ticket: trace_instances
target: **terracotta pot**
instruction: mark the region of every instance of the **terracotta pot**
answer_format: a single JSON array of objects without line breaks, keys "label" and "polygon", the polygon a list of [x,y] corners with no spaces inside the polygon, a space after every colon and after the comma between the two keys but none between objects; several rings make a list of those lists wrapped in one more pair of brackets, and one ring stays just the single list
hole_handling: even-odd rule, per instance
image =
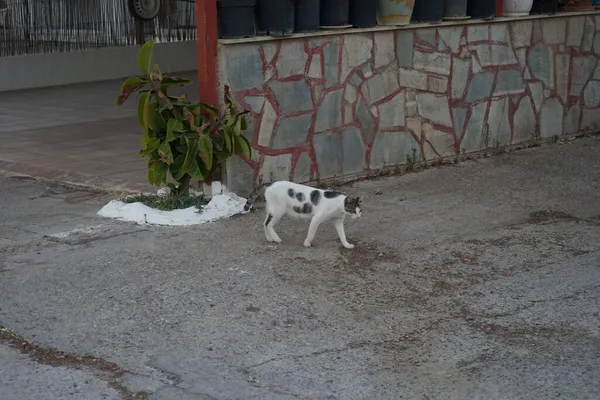
[{"label": "terracotta pot", "polygon": [[565,11],[589,11],[594,10],[594,7],[592,3],[592,0],[565,0],[564,5],[565,3],[565,8],[564,6]]},{"label": "terracotta pot", "polygon": [[415,0],[378,0],[378,25],[389,25],[396,26],[409,24],[412,16]]},{"label": "terracotta pot", "polygon": [[503,16],[517,17],[522,16],[527,16],[530,12],[533,4],[533,0],[504,0]]}]

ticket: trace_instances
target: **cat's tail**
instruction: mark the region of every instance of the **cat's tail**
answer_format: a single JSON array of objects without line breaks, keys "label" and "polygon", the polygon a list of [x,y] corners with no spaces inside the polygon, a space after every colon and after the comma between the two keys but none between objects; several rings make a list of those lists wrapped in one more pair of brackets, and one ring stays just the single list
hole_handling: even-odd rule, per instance
[{"label": "cat's tail", "polygon": [[247,199],[247,201],[244,207],[244,211],[246,212],[250,210],[253,204],[255,199],[259,194],[264,187],[268,187],[272,184],[270,183],[264,183],[260,182],[258,186],[254,188],[254,189],[250,194]]}]

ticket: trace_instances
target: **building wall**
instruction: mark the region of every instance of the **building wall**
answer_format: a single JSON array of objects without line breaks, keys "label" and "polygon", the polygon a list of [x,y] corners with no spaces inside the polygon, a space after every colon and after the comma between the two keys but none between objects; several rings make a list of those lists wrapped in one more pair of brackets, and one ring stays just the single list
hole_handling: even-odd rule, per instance
[{"label": "building wall", "polygon": [[[87,50],[28,55],[5,57],[0,57],[0,92],[6,91],[54,86],[119,79],[140,74],[136,61],[139,45],[109,47]],[[178,42],[160,43],[155,44],[155,62],[160,65],[162,71],[171,73],[197,70],[197,44],[195,40]]]},{"label": "building wall", "polygon": [[247,136],[256,150],[252,160],[233,159],[228,163],[226,181],[233,190],[246,191],[261,174],[264,179],[292,179],[299,182],[354,175],[406,163],[411,159],[428,160],[550,138],[600,127],[600,32],[600,16],[561,16],[474,22],[464,25],[444,25],[402,28],[355,33],[339,32],[332,35],[310,36],[264,41],[222,41],[219,50],[219,88],[229,85],[239,105],[252,111]]}]

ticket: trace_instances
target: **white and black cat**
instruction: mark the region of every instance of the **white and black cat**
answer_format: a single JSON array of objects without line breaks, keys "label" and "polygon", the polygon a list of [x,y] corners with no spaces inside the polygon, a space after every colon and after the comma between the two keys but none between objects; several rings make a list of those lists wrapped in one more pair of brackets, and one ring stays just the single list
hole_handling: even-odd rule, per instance
[{"label": "white and black cat", "polygon": [[349,243],[346,238],[344,228],[344,220],[349,214],[353,219],[361,217],[360,198],[350,198],[339,192],[318,189],[288,181],[278,181],[271,183],[261,184],[250,193],[243,211],[249,211],[255,198],[260,192],[263,187],[268,187],[265,191],[266,205],[266,218],[264,223],[265,235],[268,241],[280,243],[281,239],[273,228],[285,214],[295,217],[311,220],[308,234],[304,242],[304,247],[310,247],[320,224],[329,220],[334,220],[336,230],[344,247],[351,250],[355,246]]}]

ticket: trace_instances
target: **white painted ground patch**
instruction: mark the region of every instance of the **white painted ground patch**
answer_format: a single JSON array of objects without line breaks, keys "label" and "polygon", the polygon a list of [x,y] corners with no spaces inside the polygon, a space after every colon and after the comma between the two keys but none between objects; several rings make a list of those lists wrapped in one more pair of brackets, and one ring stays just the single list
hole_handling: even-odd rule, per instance
[{"label": "white painted ground patch", "polygon": [[139,202],[129,204],[118,200],[113,200],[103,207],[98,213],[99,216],[125,221],[135,222],[139,224],[147,224],[177,226],[185,226],[202,224],[230,217],[243,211],[246,200],[232,193],[214,195],[210,201],[199,213],[197,207],[168,211],[162,211],[147,206]]}]

